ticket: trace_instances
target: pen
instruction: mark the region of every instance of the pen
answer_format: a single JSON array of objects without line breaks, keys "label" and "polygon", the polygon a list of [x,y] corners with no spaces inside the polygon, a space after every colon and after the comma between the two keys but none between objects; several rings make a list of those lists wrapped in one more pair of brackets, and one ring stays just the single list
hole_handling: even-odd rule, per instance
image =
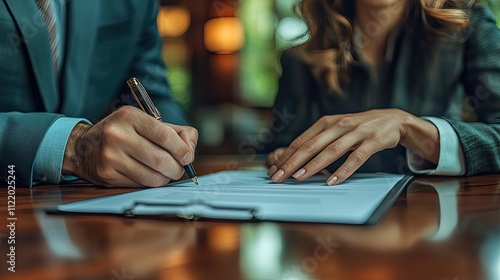
[{"label": "pen", "polygon": [[[132,93],[132,94],[142,110],[159,121],[163,121],[161,115],[159,111],[153,103],[146,90],[142,84],[141,84],[137,78],[133,77],[127,81],[127,83]],[[198,186],[198,179],[196,173],[192,164],[189,164],[184,167],[186,173],[193,182]]]}]

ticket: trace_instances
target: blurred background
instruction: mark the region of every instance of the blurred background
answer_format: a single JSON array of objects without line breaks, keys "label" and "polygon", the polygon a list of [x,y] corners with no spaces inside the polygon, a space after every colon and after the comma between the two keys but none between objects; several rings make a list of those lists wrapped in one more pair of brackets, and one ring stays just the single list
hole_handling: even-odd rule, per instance
[{"label": "blurred background", "polygon": [[[192,123],[200,132],[199,154],[246,154],[250,156],[264,153],[266,145],[272,141],[272,135],[268,128],[272,113],[271,109],[276,95],[280,73],[279,60],[282,51],[305,41],[306,25],[293,11],[298,0],[161,0],[161,8],[158,18],[158,27],[164,42],[163,55],[168,67],[167,75],[175,98],[188,113]],[[500,23],[500,0],[482,0],[491,7]]]}]

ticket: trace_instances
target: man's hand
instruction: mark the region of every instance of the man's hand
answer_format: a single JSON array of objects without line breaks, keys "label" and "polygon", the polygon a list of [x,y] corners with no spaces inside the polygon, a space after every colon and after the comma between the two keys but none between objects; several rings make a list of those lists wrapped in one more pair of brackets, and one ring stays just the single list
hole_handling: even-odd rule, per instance
[{"label": "man's hand", "polygon": [[74,129],[71,134],[66,147],[63,164],[63,172],[75,175],[98,185],[110,186],[133,187],[144,186],[157,187],[166,185],[172,180],[180,179],[184,172],[183,166],[193,162],[199,133],[194,128],[163,123],[157,120],[135,107],[125,106],[114,112],[104,119],[93,126],[78,124]]},{"label": "man's hand", "polygon": [[[348,152],[353,151],[345,162],[327,180],[328,186],[341,183],[354,173],[359,167],[375,153],[385,149],[393,148],[400,144],[421,157],[436,164],[439,160],[439,134],[437,128],[430,122],[419,118],[399,109],[385,109],[383,110],[373,110],[355,114],[324,116],[295,140],[291,144],[285,151],[276,151],[268,157],[268,164],[272,161],[268,174],[274,182],[280,183],[291,176],[300,181],[304,180],[319,172]],[[431,148],[421,145],[422,142],[431,143]],[[278,159],[274,158],[278,155]]]}]

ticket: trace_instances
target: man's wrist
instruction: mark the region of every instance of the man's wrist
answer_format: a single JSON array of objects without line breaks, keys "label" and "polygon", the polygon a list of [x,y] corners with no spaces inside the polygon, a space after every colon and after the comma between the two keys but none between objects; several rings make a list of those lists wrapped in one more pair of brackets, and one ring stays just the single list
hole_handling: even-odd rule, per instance
[{"label": "man's wrist", "polygon": [[81,156],[85,156],[86,148],[88,151],[90,147],[83,147],[85,145],[79,145],[79,141],[84,134],[91,128],[91,125],[80,123],[75,126],[70,135],[67,143],[64,155],[62,170],[63,174],[79,176],[78,167],[80,164],[80,160]]},{"label": "man's wrist", "polygon": [[33,163],[33,182],[52,183],[59,183],[62,179],[61,175],[65,149],[70,135],[75,126],[79,123],[86,123],[90,124],[89,120],[78,118],[71,118],[62,116],[53,122],[47,131],[38,148],[36,156]]}]

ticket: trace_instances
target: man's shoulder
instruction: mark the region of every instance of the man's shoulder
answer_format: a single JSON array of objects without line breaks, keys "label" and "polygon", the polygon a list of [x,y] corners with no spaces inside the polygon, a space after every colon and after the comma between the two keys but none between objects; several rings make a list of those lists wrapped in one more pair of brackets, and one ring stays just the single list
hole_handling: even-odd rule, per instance
[{"label": "man's shoulder", "polygon": [[93,5],[99,9],[99,21],[103,23],[125,21],[123,20],[136,21],[143,21],[144,17],[155,15],[157,14],[153,12],[156,9],[158,4],[157,1],[148,1],[126,0],[115,1],[103,0],[96,0],[92,1],[86,1],[88,5]]}]

